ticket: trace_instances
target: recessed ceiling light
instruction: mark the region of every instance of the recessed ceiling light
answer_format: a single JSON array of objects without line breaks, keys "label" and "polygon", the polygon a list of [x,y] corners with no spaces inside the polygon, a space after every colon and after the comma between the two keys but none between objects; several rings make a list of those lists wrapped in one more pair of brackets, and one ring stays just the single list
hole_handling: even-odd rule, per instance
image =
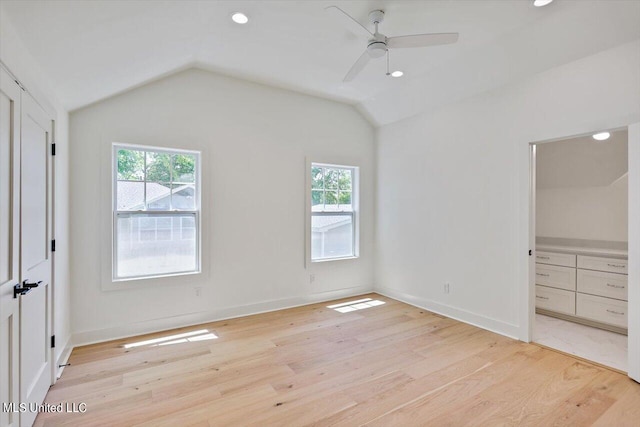
[{"label": "recessed ceiling light", "polygon": [[593,138],[594,139],[598,141],[603,141],[609,139],[610,135],[610,133],[608,132],[599,132],[601,133],[597,133],[592,136]]},{"label": "recessed ceiling light", "polygon": [[403,72],[398,70],[391,73],[392,78],[393,77],[397,77],[396,78],[403,76]]},{"label": "recessed ceiling light", "polygon": [[536,7],[542,7],[552,3],[553,0],[534,0],[532,4]]},{"label": "recessed ceiling light", "polygon": [[248,21],[249,20],[247,16],[244,14],[240,12],[236,12],[231,17],[234,22],[240,24],[246,24]]}]

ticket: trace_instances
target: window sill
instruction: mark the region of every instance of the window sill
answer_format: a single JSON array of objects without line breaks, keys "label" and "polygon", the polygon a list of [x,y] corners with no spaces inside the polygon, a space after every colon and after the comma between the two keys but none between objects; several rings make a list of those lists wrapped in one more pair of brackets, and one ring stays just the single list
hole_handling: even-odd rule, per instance
[{"label": "window sill", "polygon": [[323,259],[311,260],[311,263],[321,263],[334,261],[349,260],[357,259],[360,257],[358,256],[347,256],[347,257],[327,258]]},{"label": "window sill", "polygon": [[197,271],[190,271],[186,272],[172,273],[156,275],[141,276],[122,278],[113,278],[111,282],[117,283],[122,282],[126,282],[142,280],[151,279],[155,279],[171,277],[192,275],[199,274],[202,272],[199,270]]},{"label": "window sill", "polygon": [[193,271],[195,272],[190,272],[141,277],[117,279],[109,278],[108,281],[102,283],[102,291],[108,291],[140,289],[147,287],[172,286],[190,284],[195,280],[197,280],[194,276],[202,275],[202,271]]}]

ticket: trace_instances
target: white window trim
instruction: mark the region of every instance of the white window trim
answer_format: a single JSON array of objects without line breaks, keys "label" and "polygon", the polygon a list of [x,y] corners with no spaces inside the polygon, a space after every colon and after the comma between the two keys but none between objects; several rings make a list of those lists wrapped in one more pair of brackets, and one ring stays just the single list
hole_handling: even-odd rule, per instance
[{"label": "white window trim", "polygon": [[[171,277],[198,275],[202,273],[202,250],[201,191],[202,184],[201,177],[201,159],[202,155],[200,151],[190,150],[179,148],[170,148],[114,142],[111,147],[111,191],[110,195],[112,216],[111,227],[111,286],[106,286],[107,289],[121,289],[126,288],[128,282],[142,281],[152,279],[173,278]],[[117,240],[116,235],[118,215],[128,214],[167,215],[194,214],[196,225],[195,229],[196,245],[196,269],[192,271],[158,274],[118,278],[116,274]],[[159,210],[145,211],[118,211],[117,206],[117,151],[122,148],[143,151],[149,151],[174,154],[179,153],[190,154],[196,156],[196,169],[195,173],[196,191],[195,195],[196,203],[196,210],[181,210],[165,211]]]},{"label": "white window trim", "polygon": [[[305,250],[305,268],[310,268],[314,265],[318,265],[323,263],[358,259],[360,255],[360,168],[359,163],[355,161],[348,161],[348,159],[336,159],[339,161],[331,161],[331,159],[326,159],[329,161],[321,161],[306,157],[305,162]],[[312,259],[311,247],[312,195],[311,169],[313,165],[324,167],[330,167],[350,169],[353,171],[351,197],[352,195],[352,211],[337,211],[326,214],[352,214],[354,231],[353,235],[354,241],[354,255],[342,257],[317,259],[317,260]]]}]

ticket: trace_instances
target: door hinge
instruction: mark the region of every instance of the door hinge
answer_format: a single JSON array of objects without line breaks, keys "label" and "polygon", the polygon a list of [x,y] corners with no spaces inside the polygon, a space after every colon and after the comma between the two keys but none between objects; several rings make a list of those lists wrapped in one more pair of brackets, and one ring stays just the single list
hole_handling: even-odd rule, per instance
[{"label": "door hinge", "polygon": [[529,250],[528,254],[530,255],[528,256],[532,256],[532,250]]},{"label": "door hinge", "polygon": [[51,148],[51,152],[52,156],[55,156],[56,154],[56,144],[54,143],[52,143]]},{"label": "door hinge", "polygon": [[56,251],[56,243],[55,239],[51,241],[51,251],[54,252]]},{"label": "door hinge", "polygon": [[55,335],[52,335],[51,338],[51,348],[55,348]]}]

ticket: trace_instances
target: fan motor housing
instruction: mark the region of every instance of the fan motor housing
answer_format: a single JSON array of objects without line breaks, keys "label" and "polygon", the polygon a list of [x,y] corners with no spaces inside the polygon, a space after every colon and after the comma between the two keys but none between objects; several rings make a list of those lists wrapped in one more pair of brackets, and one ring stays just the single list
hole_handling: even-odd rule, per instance
[{"label": "fan motor housing", "polygon": [[387,47],[386,42],[383,41],[371,40],[367,47],[367,50],[371,58],[376,58],[381,57],[385,55],[387,51]]}]

